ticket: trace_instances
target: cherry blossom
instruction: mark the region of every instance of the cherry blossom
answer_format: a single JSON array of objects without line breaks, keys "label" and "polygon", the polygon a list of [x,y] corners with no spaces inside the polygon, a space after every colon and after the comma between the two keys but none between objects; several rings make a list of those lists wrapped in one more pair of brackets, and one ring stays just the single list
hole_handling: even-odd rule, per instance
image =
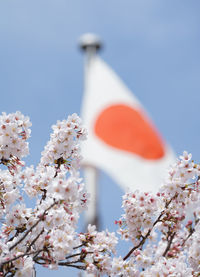
[{"label": "cherry blossom", "polygon": [[[123,196],[122,203],[124,213],[116,222],[116,232],[110,232],[106,230],[98,231],[95,226],[89,224],[86,231],[82,233],[77,232],[77,226],[80,215],[87,207],[89,198],[79,171],[81,159],[81,141],[86,139],[87,133],[78,116],[74,114],[52,126],[53,131],[43,151],[38,166],[25,167],[25,163],[22,159],[29,153],[28,139],[31,133],[30,128],[31,124],[29,118],[18,112],[11,114],[3,113],[0,117],[0,161],[1,165],[0,174],[0,215],[1,219],[0,240],[0,276],[34,277],[36,264],[55,270],[59,267],[71,267],[91,273],[97,276],[128,276],[132,277],[163,276],[191,276],[195,277],[200,276],[200,188],[200,165],[192,160],[192,155],[185,151],[169,169],[167,177],[156,194],[151,192],[129,191]],[[129,246],[124,257],[116,251],[116,247],[122,240],[129,241]],[[34,200],[35,205],[30,207],[24,197]]]}]

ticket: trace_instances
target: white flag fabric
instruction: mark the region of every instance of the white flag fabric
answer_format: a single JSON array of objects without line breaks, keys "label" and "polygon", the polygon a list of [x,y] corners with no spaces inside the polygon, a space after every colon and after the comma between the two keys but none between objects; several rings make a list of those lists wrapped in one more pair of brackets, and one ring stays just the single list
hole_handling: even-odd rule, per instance
[{"label": "white flag fabric", "polygon": [[154,126],[151,120],[138,100],[134,95],[123,83],[108,65],[97,56],[94,56],[90,61],[87,68],[86,75],[85,91],[83,99],[82,114],[83,121],[88,130],[88,140],[82,144],[83,163],[103,170],[109,175],[124,189],[130,188],[134,190],[139,189],[145,191],[157,191],[163,180],[169,165],[173,163],[175,159],[173,151],[163,140]]}]

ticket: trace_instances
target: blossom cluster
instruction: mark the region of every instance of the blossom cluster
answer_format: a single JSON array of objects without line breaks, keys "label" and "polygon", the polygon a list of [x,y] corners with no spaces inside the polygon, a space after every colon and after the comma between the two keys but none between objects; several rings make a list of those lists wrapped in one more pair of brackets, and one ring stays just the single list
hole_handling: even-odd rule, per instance
[{"label": "blossom cluster", "polygon": [[[75,114],[68,117],[68,119],[57,123],[53,128],[53,132],[49,141],[42,154],[41,160],[39,164],[36,168],[32,166],[24,168],[24,163],[20,160],[28,151],[28,143],[25,141],[31,133],[28,127],[30,123],[27,118],[18,112],[6,116],[5,112],[2,116],[2,136],[2,146],[5,150],[2,154],[1,162],[8,168],[0,170],[0,212],[2,223],[0,235],[1,240],[0,251],[0,274],[3,276],[7,274],[14,274],[17,276],[32,276],[35,263],[41,263],[55,269],[58,265],[58,261],[65,259],[66,255],[72,252],[79,242],[75,231],[80,213],[87,207],[87,194],[84,190],[84,186],[77,170],[81,159],[79,141],[85,139],[86,131],[82,126],[80,118]],[[31,198],[35,197],[35,208],[27,207],[23,197],[26,193]],[[3,132],[5,130],[11,130],[5,134]],[[17,143],[12,144],[15,138]],[[12,171],[10,166],[12,163]]]},{"label": "blossom cluster", "polygon": [[[144,237],[153,226],[158,210],[160,200],[151,193],[145,193],[136,191],[133,193],[128,193],[123,196],[123,203],[122,207],[124,208],[125,212],[121,219],[117,222],[121,227],[119,231],[123,239],[130,239],[134,244],[140,241],[141,237]],[[125,224],[128,228],[124,228]]]},{"label": "blossom cluster", "polygon": [[30,128],[31,124],[29,117],[25,117],[22,113],[18,111],[18,112],[11,114],[2,113],[0,117],[0,159],[1,163],[7,165],[10,170],[16,169],[17,165],[20,165],[20,159],[28,155],[29,151],[27,139],[30,137],[31,132]]},{"label": "blossom cluster", "polygon": [[[125,213],[120,220],[115,222],[120,226],[119,232],[121,235],[122,239],[128,239],[132,241],[133,247],[122,261],[132,261],[132,266],[140,272],[138,276],[200,276],[199,256],[200,250],[199,243],[199,231],[200,225],[199,223],[200,215],[198,206],[200,202],[199,180],[200,176],[200,166],[192,161],[192,155],[184,151],[183,154],[172,167],[169,171],[168,177],[165,182],[161,187],[159,192],[155,195],[149,192],[145,193],[137,191],[125,194],[123,202]],[[125,266],[121,263],[122,268]]]},{"label": "blossom cluster", "polygon": [[[57,124],[52,126],[53,132],[49,141],[45,147],[44,151],[42,153],[41,163],[45,165],[54,164],[52,163],[57,163],[59,168],[59,164],[65,164],[66,168],[69,168],[74,161],[79,162],[79,157],[80,147],[78,141],[82,139],[86,138],[86,131],[81,125],[81,119],[75,114],[73,114],[66,119],[68,120],[58,121]],[[77,168],[74,163],[72,168],[78,169],[79,165]]]},{"label": "blossom cluster", "polygon": [[[76,268],[98,276],[116,276],[145,277],[154,276],[161,277],[172,276],[200,277],[200,209],[199,205],[200,197],[200,165],[192,161],[192,155],[185,152],[169,170],[167,178],[156,195],[151,192],[129,191],[124,195],[122,205],[124,212],[120,219],[115,222],[118,228],[116,233],[107,230],[98,231],[95,226],[89,225],[84,233],[77,233],[77,225],[80,213],[87,208],[88,196],[79,173],[79,168],[81,159],[80,148],[80,141],[85,139],[87,133],[81,122],[80,118],[75,114],[62,121],[58,121],[53,127],[53,132],[41,155],[41,159],[38,165],[26,167],[23,159],[29,152],[27,139],[30,135],[30,120],[20,113],[8,114],[3,113],[0,117],[0,163],[4,166],[0,170],[0,216],[1,220],[0,239],[0,276],[10,276],[31,277],[35,275],[35,263],[53,269],[63,266]],[[123,258],[117,253],[116,247],[121,240],[129,241],[131,247]],[[24,197],[35,199],[35,206],[30,207]]]}]

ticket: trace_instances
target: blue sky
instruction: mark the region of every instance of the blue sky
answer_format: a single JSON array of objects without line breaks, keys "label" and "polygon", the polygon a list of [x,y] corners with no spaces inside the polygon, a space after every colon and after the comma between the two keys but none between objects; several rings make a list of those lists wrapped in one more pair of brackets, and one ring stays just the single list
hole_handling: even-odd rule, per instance
[{"label": "blue sky", "polygon": [[[162,135],[171,145],[177,154],[181,154],[184,149],[192,152],[195,160],[200,160],[200,150],[199,143],[200,137],[199,122],[200,84],[199,80],[200,68],[200,19],[199,15],[200,5],[199,0],[111,0],[107,1],[87,0],[68,1],[64,0],[0,0],[0,111],[11,112],[19,110],[30,117],[33,124],[30,142],[31,155],[27,160],[28,164],[36,164],[40,158],[40,153],[49,137],[51,125],[55,123],[57,119],[62,119],[71,113],[80,111],[83,88],[83,54],[78,50],[77,43],[80,36],[86,32],[93,32],[99,35],[106,45],[100,55],[119,75],[140,100],[151,116]],[[101,198],[100,203],[103,225],[111,230],[116,229],[113,223],[120,215],[121,197],[123,193],[107,175],[100,174],[100,190]],[[58,276],[77,276],[71,271],[61,270]],[[44,275],[44,270],[38,270],[38,277]],[[48,276],[53,276],[59,273],[53,272]]]}]

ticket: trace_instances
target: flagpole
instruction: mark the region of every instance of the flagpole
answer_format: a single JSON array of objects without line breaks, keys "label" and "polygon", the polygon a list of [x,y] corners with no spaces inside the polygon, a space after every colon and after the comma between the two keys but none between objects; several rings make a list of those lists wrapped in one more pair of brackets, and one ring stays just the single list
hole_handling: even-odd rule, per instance
[{"label": "flagpole", "polygon": [[[98,230],[100,226],[99,222],[98,203],[98,170],[92,165],[87,164],[89,165],[84,164],[83,167],[85,180],[87,191],[90,195],[90,201],[88,205],[88,209],[85,215],[86,226],[89,224],[96,225],[96,226]],[[102,43],[98,37],[96,35],[88,33],[81,36],[79,43],[80,48],[84,51],[85,55],[84,70],[84,91],[87,92],[88,80],[88,75],[91,65],[91,64],[95,57],[97,53],[102,47]],[[83,99],[84,101],[84,96]]]}]

